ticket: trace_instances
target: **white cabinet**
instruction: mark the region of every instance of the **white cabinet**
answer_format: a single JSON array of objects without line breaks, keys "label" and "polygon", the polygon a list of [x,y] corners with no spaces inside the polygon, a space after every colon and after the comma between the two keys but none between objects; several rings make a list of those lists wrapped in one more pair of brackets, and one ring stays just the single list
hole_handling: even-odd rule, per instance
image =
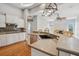
[{"label": "white cabinet", "polygon": [[21,41],[25,40],[25,32],[21,33],[19,33],[19,41]]},{"label": "white cabinet", "polygon": [[20,32],[22,33],[19,33],[7,34],[0,35],[0,47],[3,46],[9,45],[17,42],[25,40],[25,32]]},{"label": "white cabinet", "polygon": [[18,36],[19,38],[18,33],[14,33],[16,34],[12,34],[13,42],[14,43],[19,42],[19,40]]},{"label": "white cabinet", "polygon": [[0,46],[6,46],[7,44],[7,42],[6,35],[0,35]]},{"label": "white cabinet", "polygon": [[16,25],[18,25],[18,28],[24,28],[24,20],[19,17],[14,16],[10,15],[6,15],[6,23],[18,24]]},{"label": "white cabinet", "polygon": [[5,27],[5,16],[4,15],[0,15],[0,27]]},{"label": "white cabinet", "polygon": [[59,51],[59,56],[70,56],[70,54],[63,51]]},{"label": "white cabinet", "polygon": [[6,15],[6,23],[16,23],[18,21],[16,16],[8,15]]},{"label": "white cabinet", "polygon": [[[0,47],[1,47],[1,38],[0,38]],[[1,37],[1,36],[0,36]]]},{"label": "white cabinet", "polygon": [[68,53],[63,51],[59,51],[59,56],[76,56],[76,55]]},{"label": "white cabinet", "polygon": [[12,44],[14,41],[13,35],[11,34],[7,34],[7,39],[6,37],[7,41],[7,45]]},{"label": "white cabinet", "polygon": [[18,37],[19,37],[17,33],[13,34],[7,34],[7,43],[8,45],[14,43],[18,42],[19,41]]},{"label": "white cabinet", "polygon": [[51,56],[45,53],[40,51],[33,48],[31,49],[32,55],[33,56]]},{"label": "white cabinet", "polygon": [[19,29],[20,28],[24,28],[24,20],[19,18],[17,24]]}]

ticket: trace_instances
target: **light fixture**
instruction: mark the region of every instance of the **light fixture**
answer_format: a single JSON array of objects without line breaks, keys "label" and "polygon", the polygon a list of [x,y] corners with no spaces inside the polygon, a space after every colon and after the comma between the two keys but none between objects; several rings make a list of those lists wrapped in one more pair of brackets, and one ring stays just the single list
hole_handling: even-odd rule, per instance
[{"label": "light fixture", "polygon": [[45,3],[45,8],[43,12],[43,16],[47,16],[45,15],[50,16],[58,10],[57,5],[56,3],[47,3],[46,5]]},{"label": "light fixture", "polygon": [[24,7],[28,7],[33,5],[35,3],[21,3],[21,6]]}]

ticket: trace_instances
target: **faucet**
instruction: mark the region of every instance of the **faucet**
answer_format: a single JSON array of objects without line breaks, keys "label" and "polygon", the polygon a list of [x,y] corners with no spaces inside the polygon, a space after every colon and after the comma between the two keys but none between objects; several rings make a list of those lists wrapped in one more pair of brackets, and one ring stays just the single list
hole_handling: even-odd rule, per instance
[{"label": "faucet", "polygon": [[47,28],[45,28],[44,31],[45,32],[49,33],[49,29]]}]

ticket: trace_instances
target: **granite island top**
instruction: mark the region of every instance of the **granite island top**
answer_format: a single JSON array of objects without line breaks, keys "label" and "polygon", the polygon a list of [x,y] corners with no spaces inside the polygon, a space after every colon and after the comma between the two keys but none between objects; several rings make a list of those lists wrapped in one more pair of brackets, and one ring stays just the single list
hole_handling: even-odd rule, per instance
[{"label": "granite island top", "polygon": [[41,32],[35,33],[33,32],[28,34],[35,35],[48,35],[49,33],[42,32],[40,33]]},{"label": "granite island top", "polygon": [[78,55],[79,57],[79,39],[78,39],[74,37],[63,37],[60,39],[59,40],[57,44],[57,48],[58,50],[66,52],[74,55]]},{"label": "granite island top", "polygon": [[51,56],[57,56],[58,54],[58,50],[56,48],[57,45],[56,44],[53,40],[54,39],[50,39],[44,40],[46,39],[42,40],[39,40],[36,42],[32,44],[29,44],[31,47],[35,49],[45,53]]},{"label": "granite island top", "polygon": [[[78,47],[79,43],[79,39],[78,39],[74,37],[69,37],[60,35],[60,37],[57,41],[56,43],[54,40],[55,39],[50,39],[44,40],[46,39],[42,40],[44,39],[39,40],[36,42],[32,44],[29,44],[31,47],[41,51],[48,54],[54,56],[52,55],[57,56],[58,56],[58,51],[60,50],[74,55],[79,55],[79,45]],[[37,33],[30,33],[34,35],[40,35]]]}]

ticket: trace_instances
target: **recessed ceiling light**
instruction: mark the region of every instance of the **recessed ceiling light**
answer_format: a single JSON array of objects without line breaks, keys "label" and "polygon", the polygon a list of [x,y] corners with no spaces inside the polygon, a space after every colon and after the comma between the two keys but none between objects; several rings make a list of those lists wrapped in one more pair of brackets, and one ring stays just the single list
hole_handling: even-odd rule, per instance
[{"label": "recessed ceiling light", "polygon": [[21,6],[24,7],[28,7],[33,5],[35,3],[21,3]]}]

